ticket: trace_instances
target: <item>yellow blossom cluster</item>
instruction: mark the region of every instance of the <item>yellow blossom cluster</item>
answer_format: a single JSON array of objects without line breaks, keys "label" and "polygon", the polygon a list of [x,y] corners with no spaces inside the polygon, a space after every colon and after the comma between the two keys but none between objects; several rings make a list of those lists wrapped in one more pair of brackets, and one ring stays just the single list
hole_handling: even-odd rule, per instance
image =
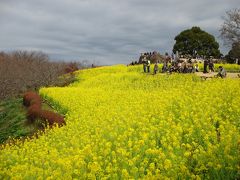
[{"label": "yellow blossom cluster", "polygon": [[58,111],[65,114],[67,126],[59,128],[47,129],[44,135],[39,135],[38,138],[28,139],[23,143],[17,140],[14,144],[5,145],[0,151],[0,179],[135,179],[236,179],[240,177],[240,132],[240,79],[212,79],[207,82],[192,74],[178,74],[166,75],[160,74],[154,75],[142,73],[142,66],[136,66],[126,67],[121,65],[83,70],[77,73],[77,81],[67,87],[42,88],[40,92]]}]

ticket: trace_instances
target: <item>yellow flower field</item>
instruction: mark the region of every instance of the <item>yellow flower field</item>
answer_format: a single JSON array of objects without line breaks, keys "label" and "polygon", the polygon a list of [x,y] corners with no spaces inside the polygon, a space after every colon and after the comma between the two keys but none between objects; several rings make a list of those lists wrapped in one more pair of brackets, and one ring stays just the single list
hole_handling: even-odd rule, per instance
[{"label": "yellow flower field", "polygon": [[28,139],[23,145],[20,141],[13,145],[9,145],[0,150],[0,179],[135,179],[236,179],[240,177],[240,79],[213,79],[205,81],[192,74],[152,75],[142,73],[142,66],[134,66],[128,67],[119,65],[85,70],[77,72],[78,81],[67,87],[61,88],[56,87],[50,88],[41,88],[40,94],[51,102],[58,111],[66,115],[66,126],[47,130],[45,134],[33,139]]}]

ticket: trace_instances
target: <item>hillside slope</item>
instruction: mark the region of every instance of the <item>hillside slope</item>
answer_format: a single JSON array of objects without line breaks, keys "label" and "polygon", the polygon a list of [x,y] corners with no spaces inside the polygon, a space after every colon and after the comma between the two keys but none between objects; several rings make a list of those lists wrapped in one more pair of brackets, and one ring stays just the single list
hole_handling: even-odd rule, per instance
[{"label": "hillside slope", "polygon": [[47,99],[61,112],[66,114],[67,126],[47,130],[46,134],[36,139],[29,140],[23,144],[17,142],[17,145],[4,147],[0,152],[0,179],[10,177],[30,179],[36,179],[37,177],[55,179],[87,178],[94,179],[107,178],[111,179],[144,178],[189,178],[230,179],[239,178],[240,125],[240,79],[213,79],[209,81],[203,81],[197,76],[190,74],[186,75],[180,74],[166,75],[158,74],[154,76],[142,73],[142,66],[127,67],[119,65],[78,71],[78,81],[65,88],[41,88],[40,93]]}]

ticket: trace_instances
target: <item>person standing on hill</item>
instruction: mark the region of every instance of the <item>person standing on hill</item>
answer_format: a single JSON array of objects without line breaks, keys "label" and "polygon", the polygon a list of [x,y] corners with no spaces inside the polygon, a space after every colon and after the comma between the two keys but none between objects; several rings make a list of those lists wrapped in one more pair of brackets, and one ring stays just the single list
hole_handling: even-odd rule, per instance
[{"label": "person standing on hill", "polygon": [[212,60],[210,60],[209,65],[209,70],[210,72],[214,72],[214,64]]},{"label": "person standing on hill", "polygon": [[199,72],[199,70],[198,63],[196,63],[194,68],[195,70],[195,72]]},{"label": "person standing on hill", "polygon": [[158,63],[156,62],[154,66],[154,74],[157,74],[158,70]]},{"label": "person standing on hill", "polygon": [[183,63],[183,73],[187,73],[188,72],[187,63],[185,60]]},{"label": "person standing on hill", "polygon": [[163,64],[162,71],[163,73],[168,71],[168,63],[171,63],[171,58],[168,54],[166,51]]},{"label": "person standing on hill", "polygon": [[145,73],[146,73],[147,66],[147,62],[145,61],[147,61],[146,56],[144,56],[142,61],[143,65],[144,74]]},{"label": "person standing on hill", "polygon": [[164,60],[162,68],[162,71],[163,73],[167,71],[168,62],[167,64],[166,60]]},{"label": "person standing on hill", "polygon": [[151,63],[149,59],[147,61],[147,71],[149,74],[150,70],[150,65]]},{"label": "person standing on hill", "polygon": [[204,69],[203,73],[208,73],[207,69],[208,65],[208,61],[206,60],[204,60]]},{"label": "person standing on hill", "polygon": [[166,62],[170,63],[171,62],[171,58],[166,51],[165,56],[165,58]]}]

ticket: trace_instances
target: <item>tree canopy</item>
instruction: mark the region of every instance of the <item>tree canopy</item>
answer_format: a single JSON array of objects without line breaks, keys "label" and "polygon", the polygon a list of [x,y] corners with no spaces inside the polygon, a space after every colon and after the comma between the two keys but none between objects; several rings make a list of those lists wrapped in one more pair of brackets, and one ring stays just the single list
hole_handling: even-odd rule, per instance
[{"label": "tree canopy", "polygon": [[227,62],[230,63],[235,63],[236,61],[236,59],[238,59],[238,63],[240,63],[240,41],[239,43],[235,42],[237,43],[233,43],[232,46],[231,50],[230,50],[226,56]]},{"label": "tree canopy", "polygon": [[200,55],[210,57],[208,56],[218,57],[220,56],[219,45],[216,41],[214,36],[200,29],[200,27],[191,27],[193,28],[182,31],[179,35],[178,34],[175,38],[176,43],[174,44],[173,51],[175,54],[177,50],[178,51],[180,55],[189,55],[193,56]]}]

